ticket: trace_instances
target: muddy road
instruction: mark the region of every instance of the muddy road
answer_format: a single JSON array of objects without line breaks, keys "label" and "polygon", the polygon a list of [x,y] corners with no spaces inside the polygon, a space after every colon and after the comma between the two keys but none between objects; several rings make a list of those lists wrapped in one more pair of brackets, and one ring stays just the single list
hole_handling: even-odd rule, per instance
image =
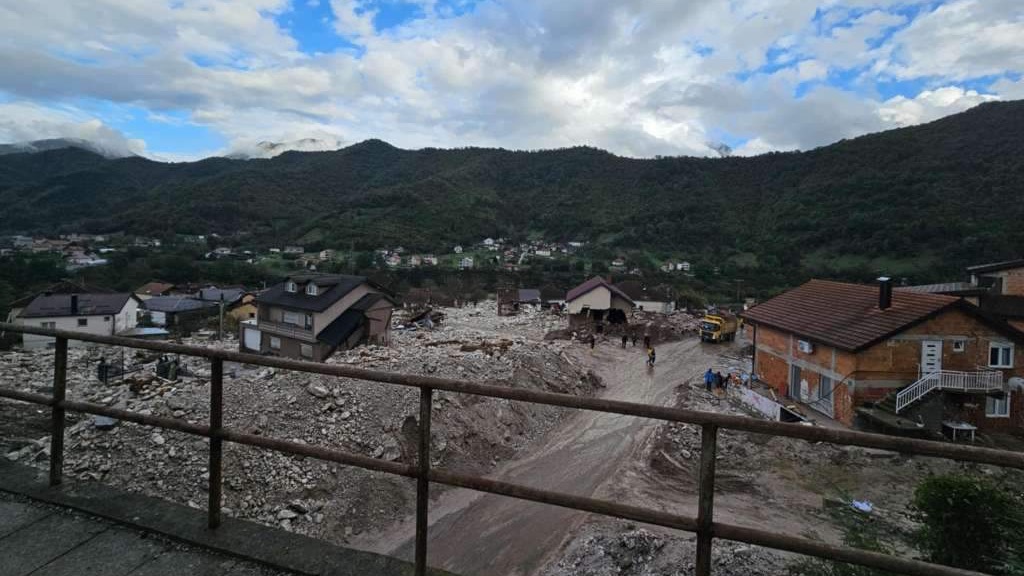
[{"label": "muddy road", "polygon": [[[575,511],[459,489],[447,491],[431,503],[428,564],[468,576],[531,575],[543,566],[588,515]],[[629,416],[582,411],[576,411],[548,435],[538,450],[500,468],[492,477],[520,484],[582,496],[596,497],[629,467],[656,430],[660,422]],[[656,405],[670,405],[678,385],[701,376],[722,349],[691,339],[658,346],[658,366],[648,371],[642,349],[603,344],[594,351],[583,347],[571,350],[576,359],[589,366],[603,378],[607,387],[599,397]],[[408,559],[413,557],[413,523],[411,517],[385,532],[365,535],[355,546]]]}]

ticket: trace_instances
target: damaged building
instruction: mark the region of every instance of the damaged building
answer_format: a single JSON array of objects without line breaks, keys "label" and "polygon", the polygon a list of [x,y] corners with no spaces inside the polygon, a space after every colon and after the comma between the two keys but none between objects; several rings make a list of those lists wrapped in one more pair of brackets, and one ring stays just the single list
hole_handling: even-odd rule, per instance
[{"label": "damaged building", "polygon": [[327,274],[303,274],[291,276],[260,294],[256,300],[258,310],[256,319],[243,322],[240,327],[240,351],[318,361],[323,361],[339,349],[346,350],[365,343],[389,345],[391,329],[391,318],[395,303],[389,291],[364,277]]},{"label": "damaged building", "polygon": [[628,315],[635,307],[634,301],[624,292],[601,277],[594,277],[569,291],[566,295],[566,305],[569,316],[570,328],[580,328],[592,326],[602,326],[606,324],[622,324],[628,322]]}]

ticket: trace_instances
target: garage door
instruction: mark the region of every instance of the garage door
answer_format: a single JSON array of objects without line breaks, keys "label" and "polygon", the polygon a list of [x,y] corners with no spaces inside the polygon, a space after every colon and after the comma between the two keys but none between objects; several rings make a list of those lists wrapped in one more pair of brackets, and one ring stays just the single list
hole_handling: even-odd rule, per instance
[{"label": "garage door", "polygon": [[261,334],[259,330],[254,328],[244,328],[244,345],[248,350],[259,351],[261,342]]}]

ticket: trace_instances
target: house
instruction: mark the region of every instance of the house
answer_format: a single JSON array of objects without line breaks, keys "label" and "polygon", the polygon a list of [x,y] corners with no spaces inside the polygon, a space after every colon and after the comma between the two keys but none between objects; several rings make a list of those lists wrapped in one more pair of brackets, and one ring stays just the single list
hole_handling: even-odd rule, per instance
[{"label": "house", "polygon": [[465,270],[472,269],[474,265],[474,259],[471,257],[463,257],[459,262],[459,270]]},{"label": "house", "polygon": [[495,244],[495,240],[489,237],[485,238],[482,242],[483,245],[487,247],[494,246]]},{"label": "house", "polygon": [[215,317],[218,312],[218,303],[205,301],[183,296],[156,296],[143,301],[142,305],[149,318],[149,323],[155,326],[171,328],[184,332],[191,332],[201,327],[209,320]]},{"label": "house", "polygon": [[145,300],[157,296],[165,296],[170,295],[175,288],[174,284],[169,283],[157,280],[153,280],[138,288],[134,291],[135,295],[141,300]]},{"label": "house", "polygon": [[1024,430],[1024,396],[1016,385],[1024,371],[1024,355],[1015,354],[1015,346],[1024,341],[1024,334],[961,298],[893,289],[888,278],[880,278],[878,287],[819,280],[814,280],[753,307],[740,314],[753,329],[754,357],[753,372],[780,397],[786,397],[850,426],[859,415],[862,421],[889,431],[918,434],[940,431],[945,423],[964,422],[984,430]]},{"label": "house", "polygon": [[686,261],[677,264],[677,269],[678,271],[689,272],[691,271],[691,266],[690,262]]},{"label": "house", "polygon": [[540,292],[542,306],[547,307],[561,307],[565,302],[565,297],[566,293],[564,289],[561,289],[553,285],[549,284],[541,287]]},{"label": "house", "polygon": [[[139,301],[132,293],[56,293],[44,292],[31,300],[18,314],[14,320],[15,324],[73,331],[99,335],[115,335],[136,327]],[[38,349],[50,346],[54,343],[54,338],[28,334],[23,334],[23,346],[27,349]],[[68,345],[78,346],[86,343],[71,340]]]},{"label": "house", "polygon": [[305,249],[301,246],[285,246],[282,253],[289,254],[303,254]]},{"label": "house", "polygon": [[437,266],[438,262],[437,256],[432,255],[427,255],[423,256],[422,261],[423,265]]},{"label": "house", "polygon": [[620,258],[616,258],[611,262],[610,269],[619,272],[624,271],[626,267],[626,263],[624,259]]},{"label": "house", "polygon": [[1013,326],[1019,329],[1024,329],[1024,259],[1014,260],[971,266],[966,269],[970,281],[947,282],[934,284],[900,287],[896,290],[949,295],[962,297],[981,307],[985,312],[1007,321]]},{"label": "house", "polygon": [[394,253],[386,258],[386,264],[390,267],[397,267],[401,265],[401,257],[398,253]]},{"label": "house", "polygon": [[456,245],[452,251],[456,254],[462,254],[463,252],[463,247],[460,245]]},{"label": "house", "polygon": [[535,255],[539,257],[543,257],[550,258],[552,254],[550,250],[548,249],[538,249],[535,251]]},{"label": "house", "polygon": [[517,289],[516,303],[521,306],[526,305],[540,306],[542,303],[541,293],[540,289]]},{"label": "house", "polygon": [[649,288],[645,283],[634,280],[628,280],[615,285],[632,299],[639,310],[666,314],[674,312],[676,308],[675,299],[670,288],[663,286]]},{"label": "house", "polygon": [[412,255],[408,257],[408,264],[413,267],[418,267],[422,265],[423,260],[421,256],[417,255]]},{"label": "house", "polygon": [[109,294],[114,292],[98,286],[88,285],[79,281],[63,280],[47,287],[41,292],[29,294],[10,303],[9,312],[5,321],[8,323],[14,323],[16,319],[24,309],[29,304],[40,294],[81,294],[85,293],[94,294]]},{"label": "house", "polygon": [[627,295],[607,281],[600,277],[594,277],[569,291],[566,295],[565,300],[570,319],[570,327],[574,328],[589,326],[595,324],[599,326],[606,322],[613,324],[627,323],[627,313],[635,307],[634,301]]},{"label": "house", "polygon": [[386,345],[390,342],[391,315],[395,304],[389,291],[361,276],[314,274],[292,275],[256,297],[258,312],[256,321],[244,321],[240,328],[240,351],[322,361],[339,349],[350,349],[363,343]]},{"label": "house", "polygon": [[251,293],[240,287],[218,288],[212,286],[198,290],[195,297],[199,301],[215,303],[218,307],[223,300],[226,315],[240,321],[256,318],[257,310],[255,294]]},{"label": "house", "polygon": [[336,254],[336,251],[332,249],[326,249],[319,252],[318,256],[321,261],[330,261],[334,259]]}]

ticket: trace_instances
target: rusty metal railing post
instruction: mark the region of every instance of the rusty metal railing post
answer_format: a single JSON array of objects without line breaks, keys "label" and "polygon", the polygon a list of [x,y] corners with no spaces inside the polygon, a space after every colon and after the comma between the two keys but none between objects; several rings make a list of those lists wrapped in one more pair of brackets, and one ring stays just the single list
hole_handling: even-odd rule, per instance
[{"label": "rusty metal railing post", "polygon": [[420,396],[420,408],[417,483],[416,514],[415,567],[415,576],[425,576],[427,568],[427,547],[429,484],[428,476],[430,471],[432,388],[422,386]]},{"label": "rusty metal railing post", "polygon": [[209,528],[214,529],[221,524],[222,484],[222,440],[221,435],[223,424],[223,360],[215,358],[211,362],[210,401],[210,423],[209,454],[208,523]]},{"label": "rusty metal railing post", "polygon": [[50,486],[56,486],[62,483],[62,476],[64,456],[65,410],[60,404],[66,400],[67,361],[68,355],[68,339],[61,337],[57,337],[55,343],[55,356],[53,386],[53,399],[54,403],[51,409],[51,434],[49,480]]},{"label": "rusty metal railing post", "polygon": [[702,425],[698,512],[697,521],[696,576],[709,576],[711,572],[711,564],[713,513],[713,505],[715,478],[715,468],[717,452],[717,440],[718,426],[713,424]]}]

